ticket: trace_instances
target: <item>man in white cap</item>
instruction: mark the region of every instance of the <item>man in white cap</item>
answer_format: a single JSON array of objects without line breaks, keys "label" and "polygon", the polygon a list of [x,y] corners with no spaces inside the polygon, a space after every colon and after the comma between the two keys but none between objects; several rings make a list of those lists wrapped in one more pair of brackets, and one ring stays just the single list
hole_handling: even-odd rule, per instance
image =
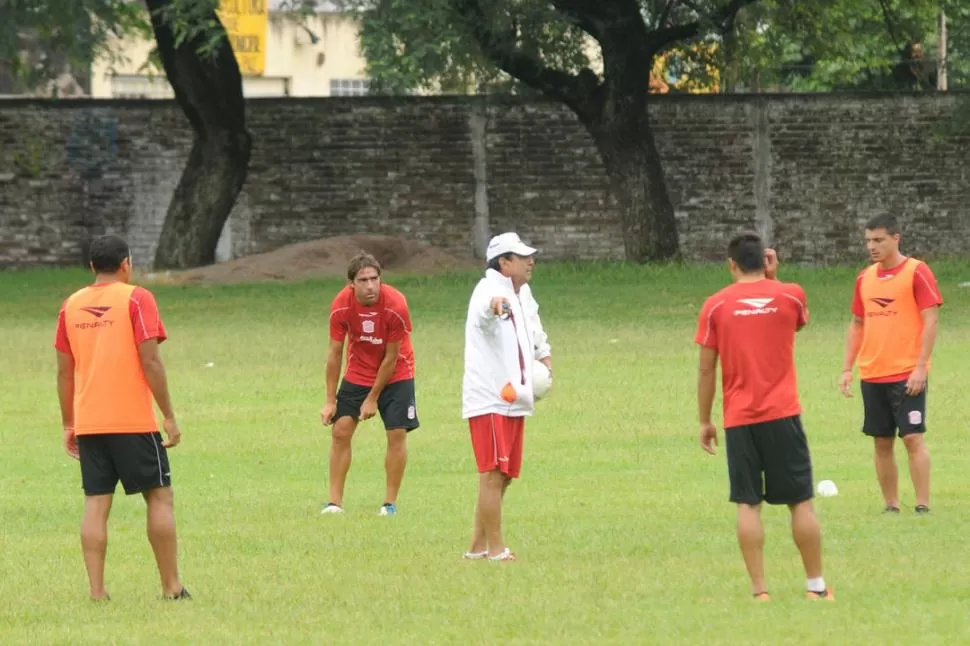
[{"label": "man in white cap", "polygon": [[487,270],[470,297],[465,330],[465,364],[463,380],[463,418],[468,419],[479,478],[479,491],[471,546],[464,556],[468,559],[515,560],[515,556],[505,544],[501,529],[503,495],[511,481],[520,475],[525,417],[534,414],[533,367],[536,360],[544,363],[552,375],[551,350],[538,314],[538,306],[528,285],[533,270],[535,249],[525,244],[516,233],[508,232],[492,238],[486,252]]}]

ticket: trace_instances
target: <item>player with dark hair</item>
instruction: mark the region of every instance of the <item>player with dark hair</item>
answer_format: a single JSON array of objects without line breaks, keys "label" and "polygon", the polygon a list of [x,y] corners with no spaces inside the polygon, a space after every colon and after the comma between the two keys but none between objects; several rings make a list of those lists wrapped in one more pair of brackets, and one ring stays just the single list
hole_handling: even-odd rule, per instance
[{"label": "player with dark hair", "polygon": [[763,562],[764,531],[761,519],[762,503],[789,506],[793,537],[801,555],[807,578],[807,596],[811,599],[835,599],[833,590],[826,587],[822,574],[821,530],[812,505],[814,493],[811,456],[802,424],[794,357],[795,333],[808,323],[809,315],[804,291],[798,284],[776,281],[777,255],[754,232],[736,235],[728,245],[728,265],[735,282],[707,299],[700,313],[695,341],[700,347],[698,394],[701,448],[713,455],[718,436],[711,417],[716,388],[717,362],[721,360],[723,411],[731,502],[738,506],[737,535],[755,599],[768,601]]},{"label": "player with dark hair", "polygon": [[930,511],[930,456],[924,437],[926,430],[926,394],[931,355],[936,339],[939,308],[944,304],[934,274],[926,263],[903,255],[899,252],[900,230],[897,220],[889,214],[872,218],[865,226],[866,244],[873,262],[857,276],[852,308],[853,317],[848,328],[840,387],[845,397],[850,397],[854,363],[858,360],[864,411],[862,432],[874,439],[874,464],[885,505],[884,512],[899,513],[898,475],[894,452],[894,442],[897,431],[907,450],[911,477],[916,495],[915,513],[922,514]]},{"label": "player with dark hair", "polygon": [[[95,275],[94,283],[67,297],[59,313],[55,344],[58,361],[58,388],[66,453],[79,460],[85,501],[81,540],[92,600],[108,600],[104,579],[108,519],[117,483],[121,482],[127,495],[141,493],[147,504],[147,531],[160,574],[163,594],[168,599],[190,599],[178,576],[176,527],[167,450],[179,444],[181,437],[170,400],[166,372],[157,346],[168,338],[153,295],[147,289],[130,285],[131,257],[126,241],[110,234],[93,240],[90,247],[90,266]],[[164,418],[163,427],[169,441],[163,444],[153,406],[153,397]]]},{"label": "player with dark hair", "polygon": [[[326,369],[326,402],[320,414],[324,425],[333,425],[329,464],[330,496],[321,513],[343,513],[344,487],[352,456],[351,441],[359,422],[373,417],[379,412],[385,427],[387,439],[385,500],[378,513],[385,516],[396,514],[398,497],[407,461],[407,434],[420,426],[416,411],[414,356],[410,338],[412,328],[407,301],[400,291],[382,282],[382,267],[374,256],[361,252],[350,261],[347,272],[348,284],[331,302],[329,322],[330,341]],[[345,339],[347,343],[347,370],[340,382]]]}]

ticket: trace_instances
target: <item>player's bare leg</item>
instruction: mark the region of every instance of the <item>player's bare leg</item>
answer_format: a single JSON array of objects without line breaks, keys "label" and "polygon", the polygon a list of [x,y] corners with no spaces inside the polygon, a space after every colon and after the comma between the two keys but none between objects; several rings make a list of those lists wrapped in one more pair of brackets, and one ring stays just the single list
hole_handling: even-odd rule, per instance
[{"label": "player's bare leg", "polygon": [[752,594],[756,595],[766,591],[764,576],[763,551],[764,541],[764,532],[760,513],[761,505],[752,505],[738,504],[738,511],[737,535],[744,562],[751,581]]},{"label": "player's bare leg", "polygon": [[470,554],[479,555],[487,551],[488,547],[487,538],[484,525],[482,524],[481,501],[481,481],[480,483],[480,490],[478,500],[476,504],[474,517],[473,536],[471,541],[471,545],[468,551]]},{"label": "player's bare leg", "polygon": [[104,585],[104,576],[107,540],[107,523],[113,499],[112,493],[105,495],[86,496],[81,527],[81,539],[83,556],[89,581],[90,593],[91,598],[95,600],[103,600],[109,597]]},{"label": "player's bare leg", "polygon": [[392,429],[387,432],[387,452],[385,460],[386,480],[386,490],[385,503],[395,504],[402,483],[407,461],[407,433],[405,429]]},{"label": "player's bare leg", "polygon": [[[476,507],[472,540],[469,552],[473,554],[479,554],[488,550],[489,543],[484,524],[482,522],[482,489],[484,486],[480,479],[480,490],[479,499]],[[503,482],[501,488],[500,500],[504,502],[504,496],[512,480],[503,475]],[[497,550],[498,553],[503,550]]]},{"label": "player's bare leg", "polygon": [[820,526],[811,501],[807,501],[790,506],[791,516],[791,528],[793,539],[800,552],[807,578],[812,579],[822,577],[822,539]]},{"label": "player's bare leg", "polygon": [[915,492],[917,506],[929,507],[930,491],[930,457],[928,447],[921,433],[907,435],[902,439],[908,452],[909,469]]},{"label": "player's bare leg", "polygon": [[330,496],[329,502],[341,507],[343,506],[343,498],[346,478],[351,464],[352,454],[351,441],[357,426],[357,421],[350,416],[343,416],[335,422],[332,428],[329,467]]},{"label": "player's bare leg", "polygon": [[[495,470],[480,475],[480,484],[476,525],[481,527],[485,537],[485,542],[490,556],[497,556],[505,551],[506,547],[501,529],[503,493],[510,479],[499,471]],[[474,545],[472,551],[482,551],[481,547],[476,550]]]},{"label": "player's bare leg", "polygon": [[894,453],[894,437],[876,437],[874,441],[874,461],[878,480],[887,508],[899,509],[898,486],[898,473]]},{"label": "player's bare leg", "polygon": [[173,492],[171,487],[162,487],[147,491],[143,494],[147,507],[147,529],[148,537],[154,553],[161,580],[163,595],[167,597],[174,597],[182,593],[182,585],[179,578],[177,560],[177,542]]}]

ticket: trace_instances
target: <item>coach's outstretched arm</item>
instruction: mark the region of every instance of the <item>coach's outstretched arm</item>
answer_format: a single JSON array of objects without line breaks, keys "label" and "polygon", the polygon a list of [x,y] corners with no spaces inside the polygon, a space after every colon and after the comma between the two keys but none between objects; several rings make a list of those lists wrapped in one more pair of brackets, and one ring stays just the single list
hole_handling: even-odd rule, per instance
[{"label": "coach's outstretched arm", "polygon": [[138,347],[138,352],[143,371],[154,398],[163,416],[163,428],[169,441],[164,444],[165,448],[173,448],[179,444],[181,436],[180,430],[176,422],[168,388],[166,371],[159,352],[158,340],[154,338],[143,341]]},{"label": "coach's outstretched arm", "polygon": [[484,294],[472,307],[479,312],[477,324],[485,336],[494,336],[498,329],[498,319],[512,306],[507,298],[503,296],[491,296]]}]

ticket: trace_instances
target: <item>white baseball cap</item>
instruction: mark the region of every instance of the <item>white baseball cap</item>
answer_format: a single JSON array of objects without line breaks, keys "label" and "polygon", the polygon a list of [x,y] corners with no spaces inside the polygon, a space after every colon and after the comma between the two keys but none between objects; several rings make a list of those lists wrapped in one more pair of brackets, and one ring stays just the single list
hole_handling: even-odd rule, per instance
[{"label": "white baseball cap", "polygon": [[494,236],[490,241],[486,251],[486,262],[490,262],[495,258],[508,253],[512,253],[521,256],[530,256],[537,252],[537,250],[527,245],[522,241],[517,233],[511,232],[507,232],[502,234]]}]

